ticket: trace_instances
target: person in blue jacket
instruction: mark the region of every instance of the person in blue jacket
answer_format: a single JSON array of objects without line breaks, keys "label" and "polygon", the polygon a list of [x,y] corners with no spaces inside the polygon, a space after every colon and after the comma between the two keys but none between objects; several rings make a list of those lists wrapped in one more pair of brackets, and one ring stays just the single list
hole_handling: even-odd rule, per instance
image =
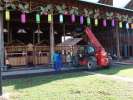
[{"label": "person in blue jacket", "polygon": [[53,56],[54,67],[55,71],[60,71],[62,66],[62,59],[61,54],[57,51],[56,51]]}]

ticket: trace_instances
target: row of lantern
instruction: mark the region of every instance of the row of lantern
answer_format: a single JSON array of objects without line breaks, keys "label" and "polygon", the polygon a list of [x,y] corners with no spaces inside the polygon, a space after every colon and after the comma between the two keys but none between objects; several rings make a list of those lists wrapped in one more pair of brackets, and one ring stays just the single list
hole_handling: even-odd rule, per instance
[{"label": "row of lantern", "polygon": [[[11,11],[7,10],[6,9],[5,16],[6,21],[9,21],[10,19],[10,12]],[[26,23],[26,13],[22,13],[21,16],[21,23]],[[61,14],[59,16],[59,22],[62,23],[64,22],[64,16],[65,15]],[[131,24],[131,28],[133,29],[133,23],[129,23],[127,21],[126,25],[126,29],[129,29],[130,28],[130,24]],[[40,23],[40,14],[36,14],[36,23]],[[76,22],[76,16],[75,15],[71,15],[71,19],[72,23]],[[48,14],[48,22],[51,23],[52,21],[52,15],[50,14]],[[84,24],[84,16],[80,16],[80,24]],[[87,17],[86,22],[87,20],[87,25],[90,25],[91,23],[91,18],[89,17]],[[116,23],[114,19],[111,21],[111,26],[114,27],[116,26]],[[95,18],[94,21],[95,26],[98,26],[99,22],[97,18]],[[107,25],[107,21],[105,18],[103,21],[103,27],[106,27]],[[123,28],[123,23],[121,20],[119,23],[119,28]]]},{"label": "row of lantern", "polygon": [[[10,12],[11,11],[7,10],[5,12],[5,19],[6,21],[10,21]],[[21,15],[21,23],[26,23],[26,13],[23,12]],[[40,23],[40,14],[36,14],[36,23]],[[50,14],[48,14],[48,21],[49,23],[52,22],[52,15]],[[62,18],[63,20],[63,17]]]}]

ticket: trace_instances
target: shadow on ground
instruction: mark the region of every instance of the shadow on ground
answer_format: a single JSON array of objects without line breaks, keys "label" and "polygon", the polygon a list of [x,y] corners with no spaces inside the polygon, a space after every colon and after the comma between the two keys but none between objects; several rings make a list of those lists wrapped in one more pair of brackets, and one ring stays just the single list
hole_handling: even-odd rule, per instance
[{"label": "shadow on ground", "polygon": [[[63,73],[49,75],[34,77],[27,77],[18,79],[4,80],[3,82],[3,86],[14,86],[15,89],[21,89],[28,88],[41,85],[60,80],[72,78],[82,77],[90,75],[91,75],[93,74],[86,73],[83,71],[79,72],[77,72],[65,73],[61,74]],[[113,64],[113,66],[107,69],[101,69],[93,72],[104,74],[112,75],[117,73],[122,70],[129,69],[133,69],[133,65],[116,65],[114,66]]]},{"label": "shadow on ground", "polygon": [[79,77],[88,76],[89,74],[88,73],[80,72],[74,72],[72,73],[57,74],[49,75],[44,76],[32,77],[25,78],[27,77],[18,79],[4,80],[3,82],[3,86],[13,86],[16,88],[14,89],[19,89],[28,88],[41,85],[44,84],[45,84],[56,81],[66,79]]}]

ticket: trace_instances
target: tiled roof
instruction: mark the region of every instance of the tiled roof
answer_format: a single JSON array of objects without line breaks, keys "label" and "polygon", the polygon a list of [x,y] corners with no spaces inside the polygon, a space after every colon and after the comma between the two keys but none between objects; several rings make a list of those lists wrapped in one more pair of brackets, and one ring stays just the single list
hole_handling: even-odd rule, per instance
[{"label": "tiled roof", "polygon": [[125,8],[130,9],[132,9],[133,11],[133,0],[131,0],[125,7]]},{"label": "tiled roof", "polygon": [[113,5],[113,0],[99,0],[98,3],[106,4],[109,5]]}]

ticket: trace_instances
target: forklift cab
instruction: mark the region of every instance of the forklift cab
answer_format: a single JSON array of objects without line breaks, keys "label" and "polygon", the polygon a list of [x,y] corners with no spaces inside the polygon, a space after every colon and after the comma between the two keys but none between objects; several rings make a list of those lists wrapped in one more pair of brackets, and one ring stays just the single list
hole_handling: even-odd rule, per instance
[{"label": "forklift cab", "polygon": [[86,49],[87,51],[87,55],[92,56],[94,56],[95,52],[95,48],[92,46],[88,45]]}]

